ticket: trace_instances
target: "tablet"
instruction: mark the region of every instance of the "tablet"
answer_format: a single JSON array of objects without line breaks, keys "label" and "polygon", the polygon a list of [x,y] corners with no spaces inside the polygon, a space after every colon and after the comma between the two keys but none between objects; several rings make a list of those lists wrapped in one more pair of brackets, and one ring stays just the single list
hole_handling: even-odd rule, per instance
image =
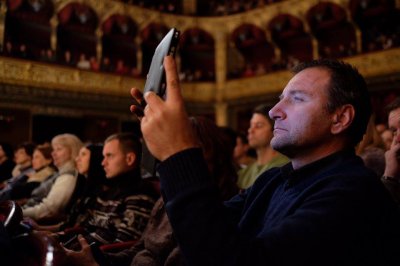
[{"label": "tablet", "polygon": [[168,55],[175,56],[176,51],[179,39],[180,33],[176,28],[172,28],[161,41],[157,47],[154,53],[149,70],[144,88],[144,92],[152,91],[162,98],[165,96],[165,91],[166,87],[165,80],[165,73],[163,63],[164,57]]}]

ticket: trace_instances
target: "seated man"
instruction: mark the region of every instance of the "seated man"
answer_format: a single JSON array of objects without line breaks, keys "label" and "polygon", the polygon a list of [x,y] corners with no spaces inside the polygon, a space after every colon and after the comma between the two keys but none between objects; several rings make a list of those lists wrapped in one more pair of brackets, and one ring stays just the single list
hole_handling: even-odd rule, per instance
[{"label": "seated man", "polygon": [[[162,162],[158,169],[167,213],[184,258],[187,265],[381,265],[399,265],[400,222],[399,211],[374,173],[365,167],[361,159],[355,155],[354,147],[362,139],[371,113],[371,106],[366,84],[362,76],[351,66],[339,61],[323,59],[299,65],[295,70],[295,74],[283,91],[278,102],[268,113],[275,121],[271,147],[290,158],[291,162],[280,168],[273,168],[260,175],[252,187],[224,204],[219,203],[216,186],[211,177],[197,140],[191,130],[179,86],[177,70],[172,57],[164,59],[167,84],[167,97],[165,102],[152,92],[145,94],[146,108],[141,110],[140,106],[131,106],[131,110],[141,117],[141,127],[144,139],[151,153]],[[132,89],[132,96],[140,102],[138,90]]]},{"label": "seated man", "polygon": [[[107,244],[121,241],[125,241],[139,239],[147,223],[151,211],[156,200],[159,196],[150,183],[142,179],[140,173],[141,149],[141,144],[139,138],[132,134],[126,133],[120,133],[108,137],[105,141],[103,151],[104,158],[102,164],[106,174],[106,189],[97,196],[97,201],[88,209],[86,219],[79,224],[86,231],[83,235],[89,243]],[[68,244],[67,248],[76,249],[81,248],[77,240]]]},{"label": "seated man", "polygon": [[392,197],[396,203],[400,206],[400,161],[399,157],[400,149],[400,136],[399,132],[400,128],[400,98],[396,98],[387,108],[388,113],[388,122],[389,128],[393,135],[392,143],[389,150],[386,151],[385,156],[385,160],[386,164],[384,174],[381,179],[384,184],[389,191]]},{"label": "seated man", "polygon": [[270,144],[273,134],[273,120],[268,115],[268,109],[267,105],[259,105],[253,110],[253,114],[250,122],[250,126],[248,130],[248,138],[249,146],[255,150],[257,155],[256,161],[245,168],[239,170],[238,175],[238,185],[240,189],[247,189],[253,184],[260,174],[269,169],[272,168],[281,166],[289,162],[288,158],[272,148]]}]

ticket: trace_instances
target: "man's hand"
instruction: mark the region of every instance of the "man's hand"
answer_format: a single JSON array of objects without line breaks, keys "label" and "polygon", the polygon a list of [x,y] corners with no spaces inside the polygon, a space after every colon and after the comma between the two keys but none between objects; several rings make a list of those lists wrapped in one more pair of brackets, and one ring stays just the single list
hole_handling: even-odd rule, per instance
[{"label": "man's hand", "polygon": [[65,251],[70,265],[91,266],[99,266],[99,265],[95,260],[92,253],[90,246],[82,235],[78,235],[78,241],[79,241],[82,248],[81,251],[74,251],[64,248]]},{"label": "man's hand", "polygon": [[385,160],[386,164],[385,169],[384,176],[394,177],[395,178],[400,179],[400,165],[399,161],[400,151],[400,143],[398,142],[396,137],[394,137],[392,142],[391,147],[385,154]]},{"label": "man's hand", "polygon": [[[131,112],[135,113],[141,121],[141,130],[146,144],[153,156],[162,161],[166,159],[172,155],[185,149],[198,146],[198,142],[195,138],[189,123],[189,120],[184,105],[183,98],[180,91],[179,80],[174,59],[170,56],[164,57],[164,65],[166,73],[166,100],[164,101],[153,92],[149,92],[144,95],[147,104],[143,112],[143,116],[141,116],[141,107],[136,105],[131,106]],[[144,101],[139,90],[134,87],[131,91],[132,97],[140,104]]]}]

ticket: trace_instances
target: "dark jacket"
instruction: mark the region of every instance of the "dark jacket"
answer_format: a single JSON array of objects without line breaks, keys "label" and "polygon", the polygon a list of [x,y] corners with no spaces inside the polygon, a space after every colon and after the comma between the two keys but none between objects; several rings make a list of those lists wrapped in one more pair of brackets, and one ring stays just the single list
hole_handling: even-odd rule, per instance
[{"label": "dark jacket", "polygon": [[400,242],[399,211],[375,174],[366,168],[360,158],[355,155],[353,150],[336,153],[297,170],[293,170],[291,164],[264,172],[251,188],[222,205],[218,203],[216,187],[209,175],[200,149],[188,149],[172,156],[161,164],[159,170],[168,215],[182,252],[188,265],[370,265],[400,265],[400,253],[396,248]]},{"label": "dark jacket", "polygon": [[10,159],[8,159],[1,164],[0,165],[0,182],[2,182],[11,178],[12,176],[12,170],[14,169],[15,165],[14,161]]}]

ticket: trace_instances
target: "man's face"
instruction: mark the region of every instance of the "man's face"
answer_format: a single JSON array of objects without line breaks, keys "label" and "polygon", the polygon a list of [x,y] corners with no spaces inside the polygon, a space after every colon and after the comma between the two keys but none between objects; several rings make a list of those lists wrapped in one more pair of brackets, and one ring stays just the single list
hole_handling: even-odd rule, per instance
[{"label": "man's face", "polygon": [[114,139],[104,144],[103,153],[104,158],[102,162],[107,178],[113,178],[119,175],[128,171],[132,168],[132,163],[128,159],[128,154],[124,154],[120,146],[119,140]]},{"label": "man's face", "polygon": [[26,152],[24,148],[20,148],[16,150],[14,154],[15,162],[17,164],[21,165],[26,164],[31,162],[32,158]]},{"label": "man's face", "polygon": [[290,158],[295,158],[297,154],[304,154],[307,152],[314,152],[322,147],[331,136],[330,132],[331,128],[331,116],[326,108],[328,101],[328,93],[327,88],[330,78],[329,71],[319,68],[308,68],[295,75],[289,82],[283,91],[279,101],[269,112],[270,117],[275,120],[273,135],[271,142],[272,147],[286,155]]},{"label": "man's face", "polygon": [[398,109],[393,110],[389,113],[388,120],[389,129],[392,131],[393,135],[393,141],[397,142],[398,144],[400,141],[400,108],[396,108]]},{"label": "man's face", "polygon": [[250,121],[250,126],[248,130],[248,138],[249,146],[257,150],[257,149],[268,146],[270,143],[272,136],[272,127],[268,119],[262,115],[257,113],[254,113]]}]

